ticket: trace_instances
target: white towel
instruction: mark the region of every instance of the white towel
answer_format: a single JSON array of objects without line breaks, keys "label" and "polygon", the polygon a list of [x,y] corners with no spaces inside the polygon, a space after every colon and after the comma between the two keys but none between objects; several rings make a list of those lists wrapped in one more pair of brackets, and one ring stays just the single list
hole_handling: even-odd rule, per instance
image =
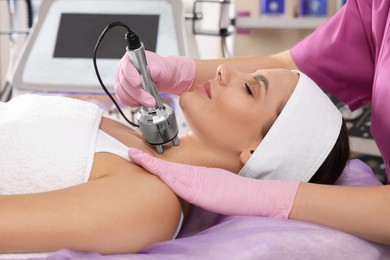
[{"label": "white towel", "polygon": [[18,194],[38,192],[60,189],[88,181],[93,161],[95,142],[98,129],[103,111],[97,105],[74,99],[55,96],[45,96],[28,94],[17,97],[6,103],[0,103],[0,194]]}]

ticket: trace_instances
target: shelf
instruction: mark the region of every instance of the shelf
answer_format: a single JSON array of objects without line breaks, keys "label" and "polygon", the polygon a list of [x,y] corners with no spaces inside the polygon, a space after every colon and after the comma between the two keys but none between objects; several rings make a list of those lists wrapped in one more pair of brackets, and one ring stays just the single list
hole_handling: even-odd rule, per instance
[{"label": "shelf", "polygon": [[297,18],[275,17],[260,17],[256,18],[248,17],[236,17],[236,26],[240,28],[257,29],[315,29],[318,27],[328,19],[327,17],[301,17]]}]

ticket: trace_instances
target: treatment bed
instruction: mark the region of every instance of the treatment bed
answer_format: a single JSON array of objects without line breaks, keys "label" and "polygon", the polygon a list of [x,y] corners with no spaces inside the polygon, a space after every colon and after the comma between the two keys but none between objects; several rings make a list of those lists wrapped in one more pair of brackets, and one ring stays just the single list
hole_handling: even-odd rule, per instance
[{"label": "treatment bed", "polygon": [[[367,241],[337,230],[319,225],[297,221],[272,218],[237,216],[226,216],[215,214],[194,206],[177,239],[154,244],[145,248],[137,254],[101,255],[91,252],[78,252],[64,249],[47,254],[9,255],[0,258],[21,259],[97,259],[107,260],[136,259],[146,260],[151,259],[246,259],[339,259],[369,260],[380,259],[390,259],[390,246],[383,245]],[[359,160],[351,160],[348,166],[336,184],[355,186],[382,185],[377,179],[369,167]]]}]

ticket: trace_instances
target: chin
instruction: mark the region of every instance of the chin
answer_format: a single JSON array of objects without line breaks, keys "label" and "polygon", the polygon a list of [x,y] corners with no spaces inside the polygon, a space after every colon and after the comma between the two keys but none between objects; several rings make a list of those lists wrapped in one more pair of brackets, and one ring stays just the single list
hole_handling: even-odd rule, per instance
[{"label": "chin", "polygon": [[190,92],[186,92],[181,95],[180,94],[179,100],[179,104],[182,109],[183,109],[183,106],[186,106],[186,103],[190,103],[189,102],[193,96],[192,94],[194,93]]},{"label": "chin", "polygon": [[187,120],[188,114],[191,114],[195,112],[194,109],[196,106],[196,98],[192,92],[186,92],[182,94],[179,99],[179,105],[184,115]]}]

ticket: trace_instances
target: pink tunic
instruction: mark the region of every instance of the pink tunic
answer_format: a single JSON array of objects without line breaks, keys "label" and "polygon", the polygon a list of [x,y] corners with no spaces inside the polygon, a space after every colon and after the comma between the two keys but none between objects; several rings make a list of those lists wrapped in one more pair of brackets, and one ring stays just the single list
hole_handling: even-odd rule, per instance
[{"label": "pink tunic", "polygon": [[371,116],[371,132],[381,153],[385,163],[389,183],[390,181],[390,49],[390,0],[348,0],[346,5],[335,15],[313,33],[300,42],[291,49],[291,54],[299,69],[308,75],[324,89],[348,105],[353,110],[370,102],[372,107]]}]

